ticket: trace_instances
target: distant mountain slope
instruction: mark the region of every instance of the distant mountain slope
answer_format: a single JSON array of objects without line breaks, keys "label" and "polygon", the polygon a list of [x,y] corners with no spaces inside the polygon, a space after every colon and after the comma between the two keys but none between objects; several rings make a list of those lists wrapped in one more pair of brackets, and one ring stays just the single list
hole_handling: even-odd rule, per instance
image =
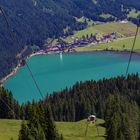
[{"label": "distant mountain slope", "polygon": [[[22,46],[35,44],[41,46],[42,46],[42,41],[49,37],[56,37],[71,34],[73,30],[78,30],[82,29],[86,27],[86,23],[81,23],[76,21],[75,17],[79,18],[83,16],[93,20],[104,21],[104,22],[117,19],[123,19],[127,17],[127,15],[132,8],[140,11],[140,4],[139,0],[97,0],[40,0],[20,0],[14,1],[4,0],[0,0],[0,4],[4,9],[10,23],[11,28],[11,32],[15,32],[14,33],[20,41],[20,48],[17,48],[17,43],[14,43],[11,37],[2,13],[0,11],[0,54],[1,52],[0,59],[0,78],[1,78],[11,71],[12,67],[17,63],[16,57],[15,57],[17,53],[21,51],[21,45]],[[106,18],[100,15],[105,14],[112,15]],[[64,29],[69,27],[68,31],[64,34]],[[121,8],[123,4],[123,9]]]}]

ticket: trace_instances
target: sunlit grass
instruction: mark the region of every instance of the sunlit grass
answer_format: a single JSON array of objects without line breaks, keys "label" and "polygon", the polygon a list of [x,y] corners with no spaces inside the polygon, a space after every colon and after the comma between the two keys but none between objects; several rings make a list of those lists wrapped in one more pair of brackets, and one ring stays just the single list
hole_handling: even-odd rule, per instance
[{"label": "sunlit grass", "polygon": [[[83,121],[75,122],[56,122],[56,125],[59,133],[63,134],[64,138],[64,140],[85,140],[85,134],[86,124],[86,120],[81,120]],[[0,120],[0,140],[11,140],[9,139],[13,138],[13,140],[18,140],[18,136],[20,128],[21,122],[20,120]],[[104,123],[104,120],[98,119],[97,121],[99,132],[99,137],[97,134],[97,130],[94,124],[90,124],[88,130],[87,136],[86,139],[89,140],[105,140],[104,135],[105,137],[105,128],[100,125]]]},{"label": "sunlit grass", "polygon": [[[121,39],[113,42],[107,43],[103,43],[98,45],[92,46],[88,46],[76,48],[76,51],[80,52],[83,51],[88,51],[103,50],[107,50],[105,49],[114,50],[124,51],[128,50],[128,51],[132,49],[133,41],[134,41],[134,37],[129,37],[131,38]],[[137,38],[134,50],[136,52],[140,52],[140,37],[137,37]]]}]

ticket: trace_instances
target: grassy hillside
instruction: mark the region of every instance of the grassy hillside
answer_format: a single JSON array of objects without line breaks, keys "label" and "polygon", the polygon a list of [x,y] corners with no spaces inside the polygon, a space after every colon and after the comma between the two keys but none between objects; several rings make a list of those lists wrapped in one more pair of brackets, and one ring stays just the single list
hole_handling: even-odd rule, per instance
[{"label": "grassy hillside", "polygon": [[[64,137],[64,140],[85,140],[85,134],[86,124],[86,120],[81,120],[83,121],[75,122],[56,122],[57,129],[59,130],[59,133],[62,133]],[[13,120],[0,120],[0,140],[10,140],[10,138],[13,138],[13,140],[18,140],[18,134],[20,127],[21,121]],[[95,125],[91,124],[89,126],[87,136],[87,140],[93,140],[91,139],[98,140],[105,140],[104,136],[105,134],[105,128],[100,125],[104,123],[104,121],[99,119],[98,119],[97,123],[99,126],[98,125],[99,133],[99,138],[97,135],[97,131]]]},{"label": "grassy hillside", "polygon": [[[80,31],[75,32],[75,34],[74,35],[67,38],[64,40],[68,42],[74,40],[74,38],[78,37],[78,38],[88,34],[90,35],[92,32],[92,34],[99,33],[103,33],[116,32],[119,34],[117,35],[124,36],[128,36],[132,35],[131,36],[135,34],[136,29],[136,25],[133,24],[129,22],[127,23],[111,22],[109,23],[104,23],[93,26],[94,25],[87,26],[89,27],[85,29]],[[139,33],[140,35],[140,30]]]},{"label": "grassy hillside", "polygon": [[[81,120],[83,121],[75,122],[60,122],[56,123],[59,131],[61,133],[64,135],[64,139],[67,140],[85,140],[85,137],[86,123],[87,125],[86,120]],[[99,136],[98,138],[97,131],[97,130],[94,124],[91,124],[89,125],[86,139],[89,140],[105,140],[104,135],[105,137],[105,128],[100,125],[104,123],[104,121],[99,119],[97,121],[99,132]]]},{"label": "grassy hillside", "polygon": [[10,138],[13,138],[13,140],[18,140],[18,132],[20,128],[21,121],[13,120],[0,120],[0,140],[10,140]]},{"label": "grassy hillside", "polygon": [[[117,32],[119,34],[123,36],[134,35],[136,31],[136,25],[133,24],[129,22],[127,23],[113,22],[109,23],[108,23],[97,25],[95,27],[96,30],[99,30],[105,33],[112,32]],[[140,30],[139,33],[140,35]]]},{"label": "grassy hillside", "polygon": [[[129,37],[131,38],[121,39],[113,42],[100,44],[95,46],[92,46],[80,47],[76,49],[78,52],[84,51],[88,51],[103,50],[107,49],[112,50],[117,50],[122,51],[127,50],[131,50],[134,38],[135,37]],[[140,52],[140,37],[138,37],[136,41],[135,47],[134,50],[136,52]]]}]

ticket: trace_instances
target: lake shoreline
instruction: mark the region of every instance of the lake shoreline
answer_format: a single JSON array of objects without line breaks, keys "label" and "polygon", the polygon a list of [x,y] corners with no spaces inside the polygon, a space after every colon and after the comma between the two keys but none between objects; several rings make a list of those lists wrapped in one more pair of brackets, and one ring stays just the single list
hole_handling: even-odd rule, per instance
[{"label": "lake shoreline", "polygon": [[[6,81],[10,78],[14,76],[19,70],[19,69],[23,67],[20,62],[19,64],[18,62],[18,65],[6,76],[0,80],[0,86],[2,87],[5,82]],[[35,52],[37,53],[33,53],[26,57],[26,61],[27,60],[35,56],[43,55],[47,55],[45,53]]]},{"label": "lake shoreline", "polygon": [[[63,53],[66,54],[70,54],[85,53],[100,52],[108,52],[115,53],[126,54],[124,55],[130,54],[130,51],[124,50],[125,51],[121,50],[123,51],[119,50],[109,50],[97,49],[99,50],[85,51],[81,51],[77,52],[79,51],[68,53]],[[2,87],[5,82],[6,81],[10,78],[14,76],[19,70],[19,69],[23,67],[20,63],[12,70],[13,71],[6,76],[0,80],[0,87],[1,85]],[[35,56],[52,55],[47,53],[41,52],[35,52],[37,53],[33,53],[28,56],[27,55],[26,61],[31,58]],[[134,52],[132,53],[140,56],[140,52]],[[60,54],[58,53],[51,53],[54,54]]]}]

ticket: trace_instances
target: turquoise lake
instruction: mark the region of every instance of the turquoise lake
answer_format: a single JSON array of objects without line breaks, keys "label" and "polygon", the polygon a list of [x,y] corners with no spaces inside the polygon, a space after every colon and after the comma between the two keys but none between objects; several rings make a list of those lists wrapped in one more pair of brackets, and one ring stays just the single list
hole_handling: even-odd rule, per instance
[{"label": "turquoise lake", "polygon": [[[108,78],[113,77],[124,74],[125,76],[126,68],[128,63],[129,55],[128,53],[121,53],[105,51],[101,51],[101,52],[80,53],[64,54],[61,56],[58,54],[39,56],[35,56],[31,58],[27,61],[30,67],[31,68],[37,82],[40,87],[42,92],[43,92],[44,96],[48,93],[50,94],[54,92],[54,91],[58,91],[64,89],[65,87],[69,87],[76,83],[77,81],[92,80],[90,79],[96,80],[104,78]],[[20,69],[16,75],[8,79],[4,84],[5,87],[12,92],[15,98],[21,103],[26,101],[30,101],[33,99],[37,100],[41,98],[33,82],[32,78],[31,78],[27,69],[26,66],[21,68]],[[129,73],[140,73],[140,55],[136,54],[134,54],[130,66]]]}]

